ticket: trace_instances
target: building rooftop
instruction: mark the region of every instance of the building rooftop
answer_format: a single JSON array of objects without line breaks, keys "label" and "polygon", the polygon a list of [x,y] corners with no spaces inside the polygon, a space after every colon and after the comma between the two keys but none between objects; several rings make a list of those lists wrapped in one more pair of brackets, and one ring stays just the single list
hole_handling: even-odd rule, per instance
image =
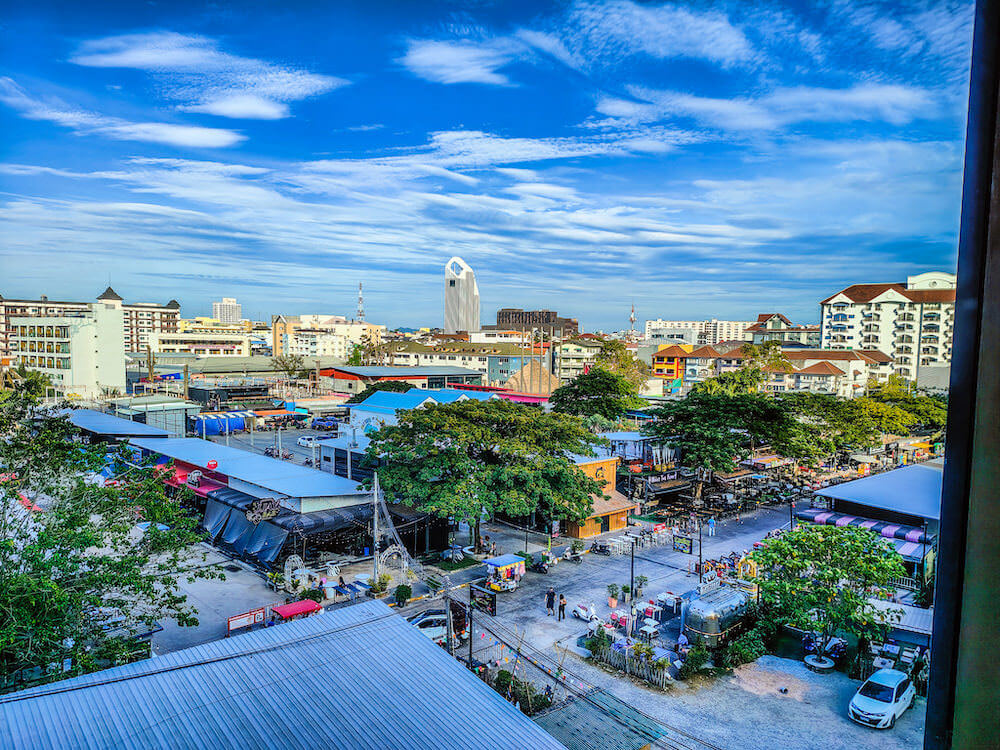
[{"label": "building rooftop", "polygon": [[[227,476],[258,487],[270,493],[293,498],[325,497],[363,494],[356,482],[322,471],[196,438],[177,438],[155,439],[136,438],[129,441],[132,445]],[[207,463],[214,460],[218,463],[216,469],[208,469]]]},{"label": "building rooftop", "polygon": [[362,378],[398,377],[409,378],[416,378],[428,376],[447,376],[451,375],[460,376],[468,375],[473,376],[482,376],[479,371],[461,367],[443,366],[416,366],[412,367],[402,366],[345,366],[337,365],[333,368],[338,371],[347,373]]},{"label": "building rooftop", "polygon": [[268,748],[312,747],[336,750],[363,748],[428,748],[469,747],[552,750],[564,747],[501,696],[382,602],[370,601],[135,663],[0,697],[0,745],[8,750],[121,749],[170,748],[180,750],[211,747]]},{"label": "building rooftop", "polygon": [[914,302],[932,303],[937,302],[954,302],[956,298],[956,288],[930,289],[908,289],[905,283],[870,283],[852,285],[821,301],[820,305],[827,304],[838,296],[843,295],[855,303],[867,303],[877,298],[888,291],[893,291]]},{"label": "building rooftop", "polygon": [[56,413],[60,415],[67,415],[71,423],[80,429],[93,434],[105,437],[135,437],[152,438],[158,441],[162,440],[170,435],[168,431],[142,423],[133,421],[90,409],[64,409]]},{"label": "building rooftop", "polygon": [[875,475],[817,490],[816,495],[932,520],[938,520],[940,515],[943,467],[943,459],[936,459],[929,462],[902,467]]}]

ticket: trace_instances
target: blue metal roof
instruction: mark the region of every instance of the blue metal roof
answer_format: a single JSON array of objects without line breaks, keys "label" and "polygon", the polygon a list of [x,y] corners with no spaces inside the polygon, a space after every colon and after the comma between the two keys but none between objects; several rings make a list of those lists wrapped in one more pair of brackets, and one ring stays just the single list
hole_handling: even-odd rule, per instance
[{"label": "blue metal roof", "polygon": [[294,498],[356,495],[362,492],[358,483],[320,470],[308,468],[291,462],[272,458],[196,438],[176,438],[156,439],[134,438],[129,441],[134,446],[207,469],[207,462],[214,459],[218,464],[217,468],[212,470],[241,481],[264,488],[278,494]]},{"label": "blue metal roof", "polygon": [[902,467],[868,477],[836,485],[816,491],[817,495],[934,520],[938,520],[940,516],[943,472],[943,460],[934,460],[926,463]]},{"label": "blue metal roof", "polygon": [[360,403],[352,405],[356,408],[382,407],[392,409],[411,409],[419,406],[430,399],[430,395],[418,389],[412,389],[404,393],[389,391],[377,391]]},{"label": "blue metal roof", "polygon": [[78,428],[98,435],[124,437],[169,437],[170,432],[159,428],[89,409],[65,409],[56,413],[60,415],[67,415],[71,423]]},{"label": "blue metal roof", "polygon": [[359,377],[367,377],[371,378],[384,377],[418,378],[427,376],[466,375],[482,375],[479,371],[466,368],[450,366],[378,366],[360,367],[335,365],[333,369],[355,375]]},{"label": "blue metal roof", "polygon": [[495,567],[505,567],[520,562],[524,562],[524,558],[518,555],[512,554],[505,554],[493,558],[485,559],[483,563]]},{"label": "blue metal roof", "polygon": [[358,748],[498,748],[552,750],[564,747],[443,650],[381,602],[370,601],[131,664],[0,697],[0,746],[8,750],[83,750],[167,748],[183,750],[210,748],[322,748],[326,750],[354,750]]}]

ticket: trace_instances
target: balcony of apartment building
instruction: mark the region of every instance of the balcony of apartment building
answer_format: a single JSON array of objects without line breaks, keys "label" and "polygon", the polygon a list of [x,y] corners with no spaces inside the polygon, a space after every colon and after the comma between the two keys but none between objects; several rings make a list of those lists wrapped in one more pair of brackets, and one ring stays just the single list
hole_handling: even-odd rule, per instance
[{"label": "balcony of apartment building", "polygon": [[879,332],[881,327],[879,325],[871,324],[867,324],[862,327],[862,332],[867,333],[875,333]]},{"label": "balcony of apartment building", "polygon": [[837,312],[828,317],[835,323],[840,322],[846,322],[851,318],[848,314],[841,312]]},{"label": "balcony of apartment building", "polygon": [[936,322],[940,321],[941,317],[940,313],[936,312],[927,312],[924,316],[925,322]]},{"label": "balcony of apartment building", "polygon": [[938,348],[935,346],[926,346],[921,348],[921,355],[929,355],[937,357],[938,353]]},{"label": "balcony of apartment building", "polygon": [[915,321],[915,315],[909,312],[905,312],[898,315],[897,320],[905,322],[911,322]]},{"label": "balcony of apartment building", "polygon": [[862,338],[862,344],[869,345],[876,345],[880,342],[880,338],[877,336],[873,336],[869,335]]}]

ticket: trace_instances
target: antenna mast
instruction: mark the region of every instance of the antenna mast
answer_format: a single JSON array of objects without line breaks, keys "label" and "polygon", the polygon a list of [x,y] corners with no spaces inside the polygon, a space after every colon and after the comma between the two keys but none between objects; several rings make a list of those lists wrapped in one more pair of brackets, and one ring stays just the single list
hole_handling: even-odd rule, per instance
[{"label": "antenna mast", "polygon": [[364,322],[365,318],[362,282],[359,282],[358,297],[358,303],[357,318],[359,322]]}]

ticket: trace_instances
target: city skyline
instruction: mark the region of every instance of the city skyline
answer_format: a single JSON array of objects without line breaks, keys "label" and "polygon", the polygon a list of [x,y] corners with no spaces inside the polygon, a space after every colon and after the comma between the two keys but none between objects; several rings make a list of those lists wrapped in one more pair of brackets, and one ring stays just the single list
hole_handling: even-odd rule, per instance
[{"label": "city skyline", "polygon": [[[773,308],[802,323],[817,320],[820,300],[853,282],[898,282],[923,271],[954,270],[971,14],[970,3],[925,3],[901,11],[890,4],[814,7],[800,4],[642,4],[616,2],[464,9],[459,5],[395,8],[390,22],[371,5],[328,6],[304,19],[289,11],[215,10],[139,7],[103,11],[44,2],[7,14],[0,82],[0,120],[8,139],[0,163],[3,288],[6,297],[91,299],[108,281],[129,300],[179,300],[187,317],[204,312],[222,295],[240,298],[249,317],[354,310],[358,282],[364,282],[368,318],[391,326],[441,325],[440,266],[458,254],[477,271],[485,323],[502,307],[548,308],[579,319],[585,330],[625,328],[633,299],[639,319],[748,319]],[[594,290],[609,293],[598,309]]]}]

